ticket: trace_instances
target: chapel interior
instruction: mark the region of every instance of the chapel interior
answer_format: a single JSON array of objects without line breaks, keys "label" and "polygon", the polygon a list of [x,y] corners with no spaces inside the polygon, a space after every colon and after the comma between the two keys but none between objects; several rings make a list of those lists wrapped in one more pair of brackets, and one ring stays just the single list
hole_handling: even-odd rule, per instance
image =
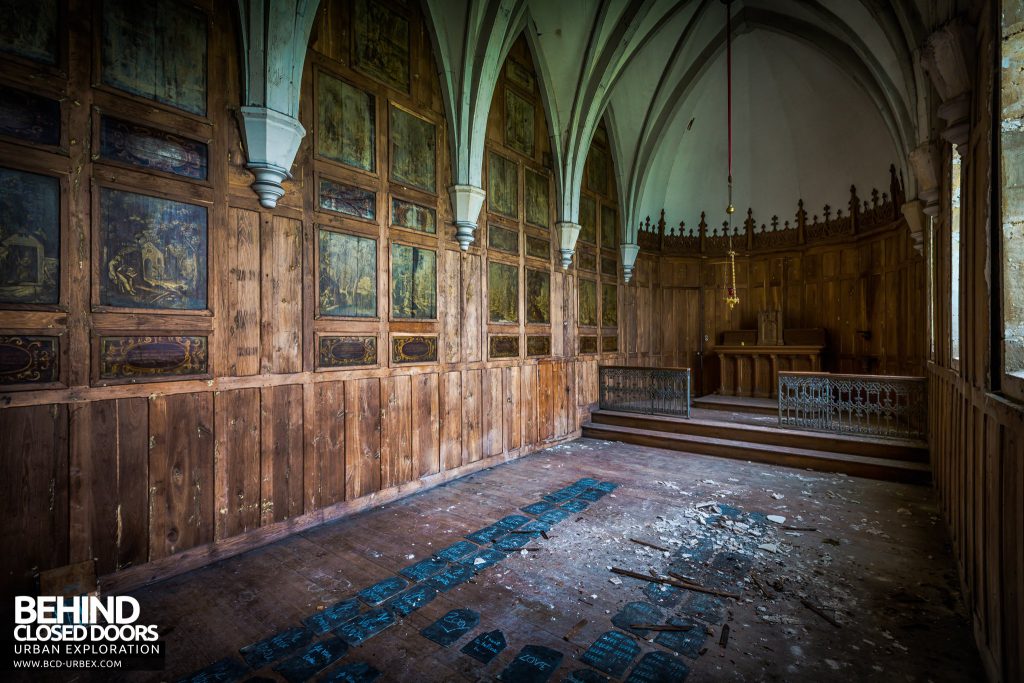
[{"label": "chapel interior", "polygon": [[1024,4],[1011,0],[0,0],[0,579],[5,607],[18,595],[133,595],[167,647],[160,669],[12,675],[14,680],[235,681],[1024,681]]}]

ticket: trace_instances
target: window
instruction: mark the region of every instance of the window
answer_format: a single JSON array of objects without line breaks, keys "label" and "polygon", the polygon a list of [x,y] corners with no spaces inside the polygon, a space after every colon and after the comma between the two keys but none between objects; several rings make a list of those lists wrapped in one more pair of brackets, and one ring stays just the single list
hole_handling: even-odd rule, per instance
[{"label": "window", "polygon": [[951,344],[951,358],[954,362],[958,362],[960,358],[960,256],[961,252],[960,235],[961,164],[961,159],[957,146],[953,144],[950,171],[950,275],[951,288],[950,293],[950,322]]},{"label": "window", "polygon": [[1002,338],[1003,372],[1012,379],[1003,382],[1006,388],[1016,385],[1020,388],[1024,375],[1024,76],[1024,9],[1019,2],[1004,2],[1002,17],[1000,112],[1000,179],[1000,218],[1001,228],[1003,333]]}]

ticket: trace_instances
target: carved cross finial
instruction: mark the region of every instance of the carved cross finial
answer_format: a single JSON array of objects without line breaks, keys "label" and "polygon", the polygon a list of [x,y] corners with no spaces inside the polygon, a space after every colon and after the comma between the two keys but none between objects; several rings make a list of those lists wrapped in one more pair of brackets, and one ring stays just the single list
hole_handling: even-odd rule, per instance
[{"label": "carved cross finial", "polygon": [[830,205],[826,204],[823,210],[824,218],[825,222],[829,222],[831,218],[831,209]]},{"label": "carved cross finial", "polygon": [[871,195],[871,201],[873,208],[877,208],[879,201],[879,193],[877,189],[873,189]]},{"label": "carved cross finial", "polygon": [[[779,219],[777,215],[773,215],[771,221],[772,229],[775,230],[778,228]],[[788,221],[787,224],[788,226]]]}]

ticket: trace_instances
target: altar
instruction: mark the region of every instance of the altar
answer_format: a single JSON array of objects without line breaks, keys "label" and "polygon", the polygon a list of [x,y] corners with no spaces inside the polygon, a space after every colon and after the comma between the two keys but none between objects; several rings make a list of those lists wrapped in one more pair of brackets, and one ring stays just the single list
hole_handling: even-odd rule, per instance
[{"label": "altar", "polygon": [[780,311],[762,311],[759,315],[759,325],[757,330],[741,330],[722,333],[721,344],[714,349],[720,361],[720,385],[717,393],[728,396],[747,396],[771,398],[777,398],[778,376],[779,371],[820,371],[822,353],[826,345],[824,329],[783,329]]}]

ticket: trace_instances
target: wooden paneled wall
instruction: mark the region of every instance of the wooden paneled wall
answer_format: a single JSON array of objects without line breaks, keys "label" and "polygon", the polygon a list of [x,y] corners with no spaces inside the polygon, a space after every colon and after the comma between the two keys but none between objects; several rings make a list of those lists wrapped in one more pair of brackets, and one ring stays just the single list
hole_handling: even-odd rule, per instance
[{"label": "wooden paneled wall", "polygon": [[923,376],[926,355],[925,260],[915,251],[905,222],[900,220],[886,227],[825,245],[760,253],[740,253],[736,259],[736,281],[740,302],[731,312],[724,301],[729,277],[728,265],[724,258],[656,256],[640,252],[633,280],[624,289],[626,324],[625,350],[630,363],[703,368],[703,377],[695,380],[694,392],[710,393],[718,386],[715,348],[725,331],[757,328],[757,312],[766,308],[781,309],[786,328],[824,328],[829,338],[824,360],[826,371]]},{"label": "wooden paneled wall", "polygon": [[[993,337],[1001,340],[1002,320],[993,320],[993,299],[999,300],[999,290],[993,287],[992,273],[1001,267],[993,261],[992,243],[1001,240],[999,211],[993,212],[991,183],[1001,178],[992,172],[992,157],[998,129],[993,126],[993,87],[998,91],[995,52],[998,48],[999,4],[987,0],[976,3],[967,20],[977,28],[977,61],[969,143],[959,148],[962,157],[960,273],[950,273],[949,149],[946,145],[946,168],[940,213],[934,221],[929,247],[933,250],[935,273],[935,353],[928,365],[929,387],[929,427],[933,474],[959,567],[965,600],[973,622],[976,641],[991,681],[1024,681],[1024,402],[1000,392],[1001,370],[993,353]],[[954,277],[960,280],[960,359],[951,359],[950,284]]]},{"label": "wooden paneled wall", "polygon": [[[619,358],[615,352],[577,357],[575,267],[564,273],[555,261],[553,182],[548,228],[502,219],[519,236],[520,254],[496,254],[486,244],[490,217],[485,209],[473,248],[459,252],[446,191],[451,182],[446,125],[427,30],[416,3],[386,4],[409,22],[410,87],[398,90],[353,65],[351,1],[322,1],[306,61],[300,116],[307,132],[279,207],[261,209],[252,190],[235,113],[239,105],[238,42],[230,5],[212,0],[198,3],[209,27],[207,115],[194,115],[106,85],[98,85],[100,3],[71,0],[61,27],[62,52],[54,68],[4,54],[0,84],[50,94],[61,101],[62,144],[46,148],[0,134],[0,165],[58,176],[62,187],[62,289],[58,306],[0,309],[0,334],[51,334],[60,340],[60,381],[41,386],[0,386],[0,535],[7,539],[0,567],[5,594],[32,591],[39,573],[93,559],[105,591],[121,590],[185,570],[578,435],[580,421],[596,398],[596,364]],[[100,277],[96,192],[103,185],[205,206],[209,216],[208,312],[117,310],[90,304]],[[363,320],[318,316],[317,232],[321,228],[376,239],[378,316]],[[101,111],[209,144],[209,177],[196,182],[101,160],[93,133]],[[209,372],[202,376],[113,382],[98,378],[96,340],[111,334],[202,334],[209,339]],[[376,167],[371,173],[348,168],[317,155],[317,75],[330,74],[376,98]],[[436,192],[409,187],[391,179],[388,113],[395,105],[436,126]],[[391,313],[390,249],[396,241],[437,252],[437,316],[429,319],[397,319]],[[503,134],[503,75],[487,146],[516,160],[522,218],[523,167],[550,174],[549,138],[538,89],[518,91],[536,107],[535,154],[511,151]],[[491,257],[519,267],[519,324],[488,323],[487,263]],[[320,210],[317,183],[325,175],[375,193],[375,219],[364,220]],[[377,361],[365,367],[330,369],[318,362],[318,339],[341,334],[376,337]],[[524,322],[524,271],[527,266],[551,273],[550,324]],[[401,197],[437,210],[437,235],[392,227],[391,197]],[[438,360],[396,365],[390,345],[396,334],[436,338]],[[491,358],[488,335],[518,335],[522,350],[513,358]],[[551,334],[551,352],[529,357],[524,348],[527,334]],[[524,255],[526,234],[550,240],[549,257]],[[524,40],[512,52],[518,66],[536,78]],[[614,204],[614,187],[604,198]]]}]

